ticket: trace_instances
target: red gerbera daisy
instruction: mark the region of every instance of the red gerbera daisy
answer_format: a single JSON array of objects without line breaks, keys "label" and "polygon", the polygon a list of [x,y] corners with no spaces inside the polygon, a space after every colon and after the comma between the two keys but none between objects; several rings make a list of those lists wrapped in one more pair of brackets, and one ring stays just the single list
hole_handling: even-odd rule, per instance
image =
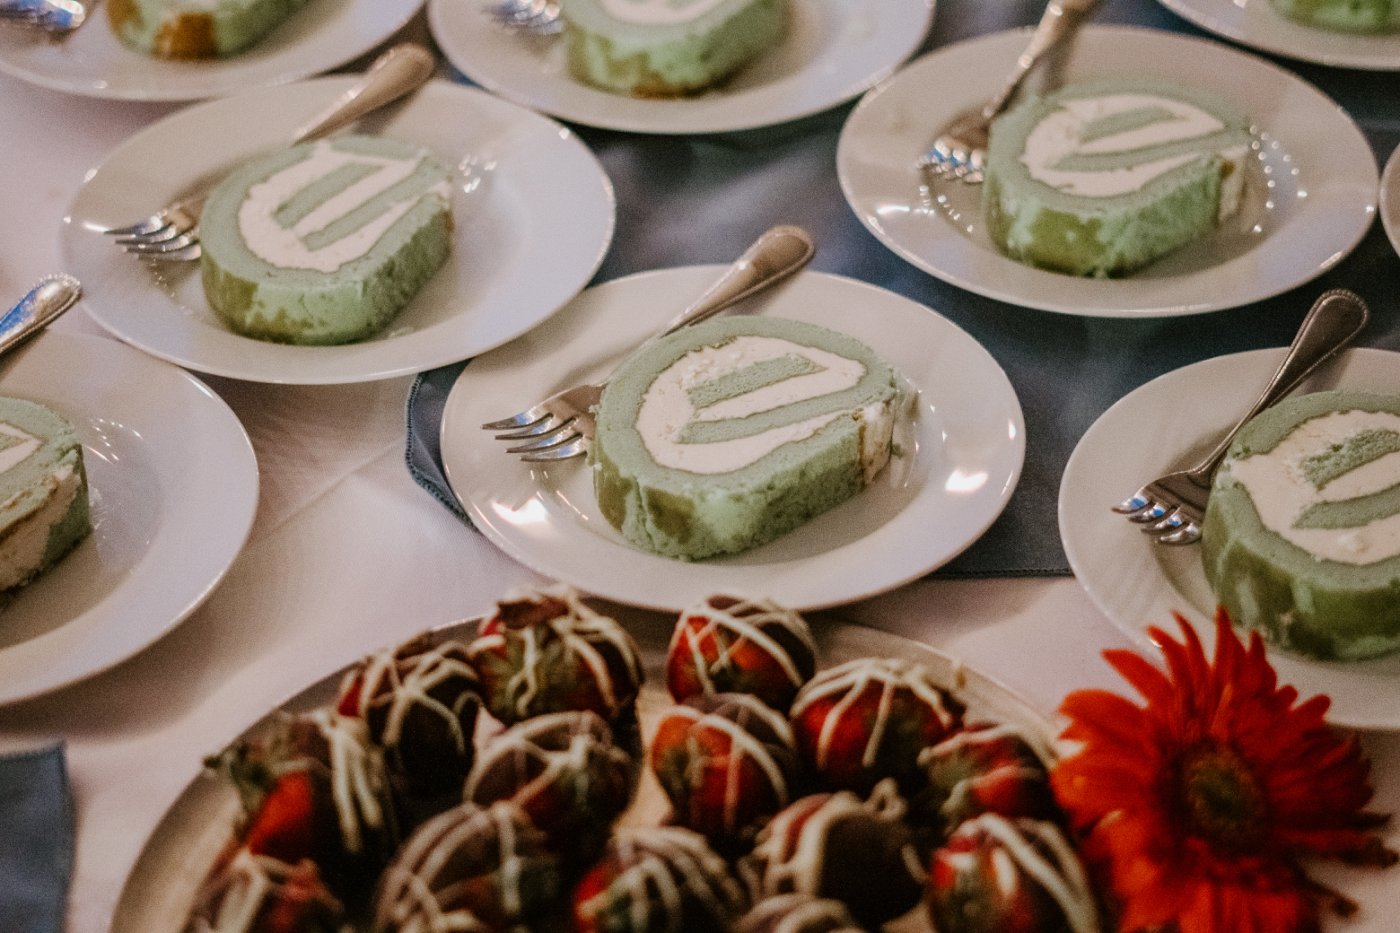
[{"label": "red gerbera daisy", "polygon": [[1142,707],[1105,690],[1071,692],[1060,709],[1072,720],[1063,736],[1083,744],[1077,753],[1061,761],[1051,775],[1056,796],[1085,840],[1084,853],[1105,874],[1123,932],[1174,925],[1182,933],[1285,933],[1317,930],[1320,898],[1343,914],[1354,906],[1309,879],[1298,861],[1309,854],[1374,865],[1392,865],[1397,857],[1371,832],[1386,819],[1362,809],[1370,798],[1369,767],[1354,737],[1344,737],[1323,722],[1330,700],[1320,695],[1298,705],[1296,688],[1279,685],[1256,632],[1245,649],[1223,609],[1218,612],[1215,660],[1210,662],[1194,629],[1178,615],[1185,641],[1179,643],[1157,628],[1149,630],[1168,662],[1165,673],[1131,651],[1107,651],[1104,656],[1148,701]]}]

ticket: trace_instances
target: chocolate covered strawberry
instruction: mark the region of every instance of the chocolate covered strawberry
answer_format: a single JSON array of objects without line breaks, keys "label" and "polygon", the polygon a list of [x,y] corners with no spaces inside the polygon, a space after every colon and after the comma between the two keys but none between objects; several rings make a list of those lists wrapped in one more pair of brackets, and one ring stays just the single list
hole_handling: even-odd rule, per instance
[{"label": "chocolate covered strawberry", "polygon": [[573,929],[579,933],[667,933],[674,930],[689,933],[724,933],[745,908],[746,901],[743,890],[725,863],[698,834],[680,827],[622,827],[614,834],[602,859],[584,875],[575,888],[572,898]]},{"label": "chocolate covered strawberry", "polygon": [[791,730],[785,718],[750,694],[723,693],[693,698],[661,713],[650,749],[651,766],[671,802],[674,822],[702,833],[720,852],[734,852],[750,842],[760,823],[791,801],[796,772],[796,753]]},{"label": "chocolate covered strawberry", "polygon": [[767,897],[755,904],[734,927],[734,933],[865,933],[851,916],[845,905],[839,901],[803,893],[790,893]]},{"label": "chocolate covered strawberry", "polygon": [[364,721],[322,709],[309,713],[278,718],[267,736],[238,744],[209,763],[234,782],[244,805],[243,843],[254,854],[272,856],[289,863],[312,859],[327,873],[328,880],[339,889],[364,873],[378,870],[395,841],[396,830],[382,757],[368,739]]},{"label": "chocolate covered strawberry", "polygon": [[918,902],[924,878],[910,829],[904,824],[905,805],[892,780],[885,780],[864,801],[849,791],[815,794],[798,799],[775,815],[760,833],[752,852],[740,862],[740,871],[755,899],[796,892],[843,902],[858,921],[873,928],[912,909]]},{"label": "chocolate covered strawberry", "polygon": [[960,726],[963,705],[938,686],[924,665],[899,659],[862,658],[822,672],[804,687],[794,702],[790,718],[800,757],[824,787],[867,793],[882,779],[893,778],[904,788],[918,786],[918,758],[923,749],[942,740]]},{"label": "chocolate covered strawberry", "polygon": [[966,819],[988,812],[1011,818],[1057,819],[1060,814],[1052,796],[1045,764],[1013,725],[972,724],[922,752],[918,761],[925,783],[912,795],[910,819],[945,836]]},{"label": "chocolate covered strawberry", "polygon": [[484,806],[502,799],[516,803],[549,839],[554,849],[572,863],[598,855],[613,824],[630,803],[636,785],[637,765],[629,754],[614,743],[609,726],[595,713],[570,711],[534,717],[512,727],[490,741],[482,751],[462,793],[466,800]]},{"label": "chocolate covered strawberry", "polygon": [[592,611],[572,589],[560,587],[501,600],[494,614],[482,622],[477,638],[469,645],[468,654],[481,682],[483,698],[490,712],[507,725],[541,714],[575,710],[591,711],[610,721],[631,711],[643,677],[635,641],[615,620]]},{"label": "chocolate covered strawberry", "polygon": [[743,599],[727,595],[714,595],[682,612],[669,643],[666,666],[668,689],[678,703],[695,696],[729,692],[750,692],[775,709],[786,713],[799,689],[812,677],[816,667],[816,646],[808,626],[798,613],[782,608],[768,600]]},{"label": "chocolate covered strawberry", "polygon": [[1055,824],[1034,820],[1010,820],[989,812],[962,823],[932,858],[926,893],[926,907],[936,929],[964,933],[1042,933],[1046,931],[1093,933],[1099,929],[1096,903],[1076,853]]},{"label": "chocolate covered strawberry", "polygon": [[340,688],[336,709],[344,715],[362,718],[366,722],[371,740],[383,749],[390,776],[402,793],[415,798],[434,798],[447,793],[458,794],[473,760],[473,735],[480,705],[479,684],[463,645],[453,640],[434,645],[420,639],[370,656],[349,672]]},{"label": "chocolate covered strawberry", "polygon": [[487,807],[465,802],[428,820],[407,839],[383,873],[374,896],[372,929],[377,932],[428,933],[435,931],[481,931],[485,933],[552,928],[543,919],[558,901],[561,887],[557,860],[547,847],[545,837],[515,805],[502,801]]},{"label": "chocolate covered strawberry", "polygon": [[186,933],[340,933],[345,929],[343,907],[324,885],[315,864],[308,860],[288,864],[268,855],[259,855],[243,847],[206,882],[200,892],[185,929]]}]

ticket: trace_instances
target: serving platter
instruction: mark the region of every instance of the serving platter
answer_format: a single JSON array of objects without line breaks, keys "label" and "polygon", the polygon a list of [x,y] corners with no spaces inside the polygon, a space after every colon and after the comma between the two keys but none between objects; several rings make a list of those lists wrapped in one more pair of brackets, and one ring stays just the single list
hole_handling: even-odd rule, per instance
[{"label": "serving platter", "polygon": [[935,311],[892,292],[840,276],[807,271],[747,302],[740,312],[802,320],[854,336],[889,362],[915,389],[912,417],[902,419],[895,440],[902,453],[858,495],[772,542],[739,554],[686,563],[631,546],[602,516],[594,498],[591,470],[582,457],[553,464],[524,464],[481,427],[574,382],[597,379],[669,320],[689,296],[697,296],[724,271],[718,266],[694,266],[638,274],[592,287],[543,327],[473,362],[461,372],[447,399],[441,429],[441,452],[449,484],[476,527],[508,554],[537,571],[613,601],[660,610],[677,610],[715,592],[733,589],[767,595],[782,605],[803,609],[830,607],[889,590],[941,566],[977,539],[1002,511],[1019,477],[1025,449],[1024,422],[1014,391],[997,362],[972,337]]},{"label": "serving platter", "polygon": [[1021,307],[1085,316],[1139,318],[1186,315],[1223,310],[1265,299],[1311,280],[1344,259],[1368,231],[1376,211],[1378,169],[1368,141],[1347,113],[1313,86],[1279,66],[1212,41],[1149,29],[1094,25],[1078,34],[1058,76],[1067,81],[1128,76],[1190,86],[1230,101],[1249,115],[1257,131],[1241,209],[1210,235],[1120,279],[1075,277],[1027,266],[1004,255],[987,235],[981,207],[982,187],[947,179],[926,180],[916,165],[938,131],[962,111],[982,105],[996,91],[1030,37],[1027,29],[1001,32],[942,47],[918,59],[869,92],[846,120],[838,143],[837,170],[843,192],[855,215],[877,239],[910,264],[961,288]]},{"label": "serving platter", "polygon": [[197,262],[149,264],[120,251],[102,230],[129,223],[206,181],[217,180],[241,160],[286,145],[300,128],[357,79],[341,75],[245,93],[177,112],[131,137],[89,172],[61,225],[60,244],[66,267],[87,285],[89,313],[112,334],[153,355],[205,373],[253,381],[293,384],[328,384],[367,381],[420,371],[469,357],[510,340],[551,315],[587,283],[609,248],[616,219],[612,184],[591,152],[572,132],[553,121],[473,88],[434,80],[405,101],[362,121],[358,131],[387,136],[424,146],[456,169],[451,252],[446,263],[383,332],[363,341],[337,346],[295,346],[252,339],[235,333],[219,319],[205,301]]},{"label": "serving platter", "polygon": [[84,96],[135,101],[190,101],[245,92],[250,88],[283,84],[333,69],[360,57],[400,30],[420,10],[423,0],[314,0],[248,50],[225,58],[198,60],[158,59],[123,45],[108,23],[107,2],[90,1],[91,21],[59,42],[28,30],[0,29],[0,70],[41,87]]},{"label": "serving platter", "polygon": [[1333,31],[1290,20],[1274,9],[1269,0],[1159,0],[1166,8],[1203,29],[1222,37],[1259,50],[1291,58],[1335,67],[1386,72],[1400,70],[1400,32],[1370,34]]},{"label": "serving platter", "polygon": [[[180,933],[200,884],[229,839],[240,807],[235,791],[220,779],[204,771],[187,786],[152,833],[127,879],[109,933]],[[866,656],[900,657],[924,663],[937,683],[953,692],[968,705],[967,720],[1006,722],[1015,725],[1046,760],[1054,756],[1056,725],[1028,702],[1003,685],[947,655],[897,635],[824,616],[809,620],[818,645],[820,665],[826,667]],[[644,737],[650,738],[660,713],[671,703],[665,687],[665,657],[674,620],[632,612],[620,606],[607,610],[626,626],[638,643],[646,677],[637,706]],[[254,723],[236,742],[263,734],[280,711],[303,712],[332,701],[346,670],[327,675]],[[624,824],[655,824],[667,811],[665,796],[646,768],[637,798],[623,818]],[[431,636],[436,640],[471,640],[476,630],[477,620],[469,619],[435,628]],[[929,927],[918,910],[886,928],[892,933],[928,933]]]}]

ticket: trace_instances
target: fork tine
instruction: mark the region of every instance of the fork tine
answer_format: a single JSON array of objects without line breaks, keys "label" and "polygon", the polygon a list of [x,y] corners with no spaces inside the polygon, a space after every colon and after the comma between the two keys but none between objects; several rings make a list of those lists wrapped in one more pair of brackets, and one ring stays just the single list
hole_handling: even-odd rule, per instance
[{"label": "fork tine", "polygon": [[574,426],[576,419],[570,418],[549,431],[533,437],[527,442],[507,449],[507,453],[517,453],[544,450],[575,436],[580,432]]},{"label": "fork tine", "polygon": [[481,429],[499,431],[524,428],[536,424],[550,416],[549,412],[540,405],[535,405],[530,408],[504,419],[483,423]]},{"label": "fork tine", "polygon": [[1200,539],[1201,535],[1200,527],[1194,522],[1189,522],[1175,530],[1162,535],[1157,538],[1160,543],[1171,545],[1184,545],[1194,543]]},{"label": "fork tine", "polygon": [[1128,516],[1129,521],[1143,524],[1158,522],[1167,515],[1170,509],[1154,499],[1144,509],[1137,513]]},{"label": "fork tine", "polygon": [[576,435],[566,441],[563,441],[544,449],[522,454],[521,459],[525,461],[536,462],[548,462],[569,459],[583,454],[587,448],[587,439],[582,435]]},{"label": "fork tine", "polygon": [[146,250],[126,247],[125,251],[130,255],[136,256],[144,261],[159,262],[186,262],[199,259],[202,254],[202,247],[197,241],[178,249]]},{"label": "fork tine", "polygon": [[1117,505],[1111,507],[1112,511],[1120,514],[1129,515],[1139,512],[1148,507],[1152,501],[1145,491],[1140,489],[1127,499]]},{"label": "fork tine", "polygon": [[167,222],[161,214],[154,214],[141,221],[124,227],[108,228],[101,231],[106,235],[117,237],[138,236],[149,234],[165,226]]},{"label": "fork tine", "polygon": [[138,255],[163,255],[175,253],[198,243],[197,233],[187,232],[170,238],[153,241],[138,241],[122,243],[121,248],[126,252]]},{"label": "fork tine", "polygon": [[552,435],[572,424],[575,419],[570,417],[562,421],[556,420],[555,416],[551,414],[516,431],[497,433],[494,439],[507,441],[518,440],[537,440],[547,435]]}]

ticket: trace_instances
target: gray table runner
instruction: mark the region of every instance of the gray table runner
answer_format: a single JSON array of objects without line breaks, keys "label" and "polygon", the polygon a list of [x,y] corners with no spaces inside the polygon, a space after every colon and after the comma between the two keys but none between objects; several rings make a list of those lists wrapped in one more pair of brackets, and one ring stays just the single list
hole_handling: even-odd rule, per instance
[{"label": "gray table runner", "polygon": [[[667,266],[728,262],[766,228],[777,223],[797,223],[816,233],[820,246],[812,268],[868,281],[923,303],[958,324],[986,347],[1006,371],[1024,409],[1028,452],[1020,482],[1004,514],[980,540],[937,573],[951,577],[1061,575],[1070,572],[1059,538],[1056,512],[1060,476],[1076,442],[1100,414],[1129,391],[1164,373],[1212,356],[1287,344],[1315,296],[1328,287],[1348,287],[1370,302],[1374,319],[1358,344],[1400,350],[1400,262],[1378,221],[1354,253],[1318,280],[1269,300],[1226,311],[1189,317],[1142,320],[1082,318],[1027,309],[975,295],[933,278],[894,255],[863,228],[840,192],[835,170],[836,141],[851,104],[812,118],[769,129],[717,136],[665,137],[576,128],[597,155],[617,189],[617,236],[594,282]],[[1272,58],[1321,89],[1345,108],[1362,128],[1382,165],[1400,142],[1400,73],[1357,72],[1308,65]],[[463,363],[422,374],[408,399],[408,466],[415,478],[462,518],[443,477],[437,442],[442,405]],[[1019,0],[939,0],[934,28],[921,53],[980,34],[1034,23],[1042,4]],[[1096,21],[1132,24],[1210,37],[1150,0],[1109,0]]]}]

